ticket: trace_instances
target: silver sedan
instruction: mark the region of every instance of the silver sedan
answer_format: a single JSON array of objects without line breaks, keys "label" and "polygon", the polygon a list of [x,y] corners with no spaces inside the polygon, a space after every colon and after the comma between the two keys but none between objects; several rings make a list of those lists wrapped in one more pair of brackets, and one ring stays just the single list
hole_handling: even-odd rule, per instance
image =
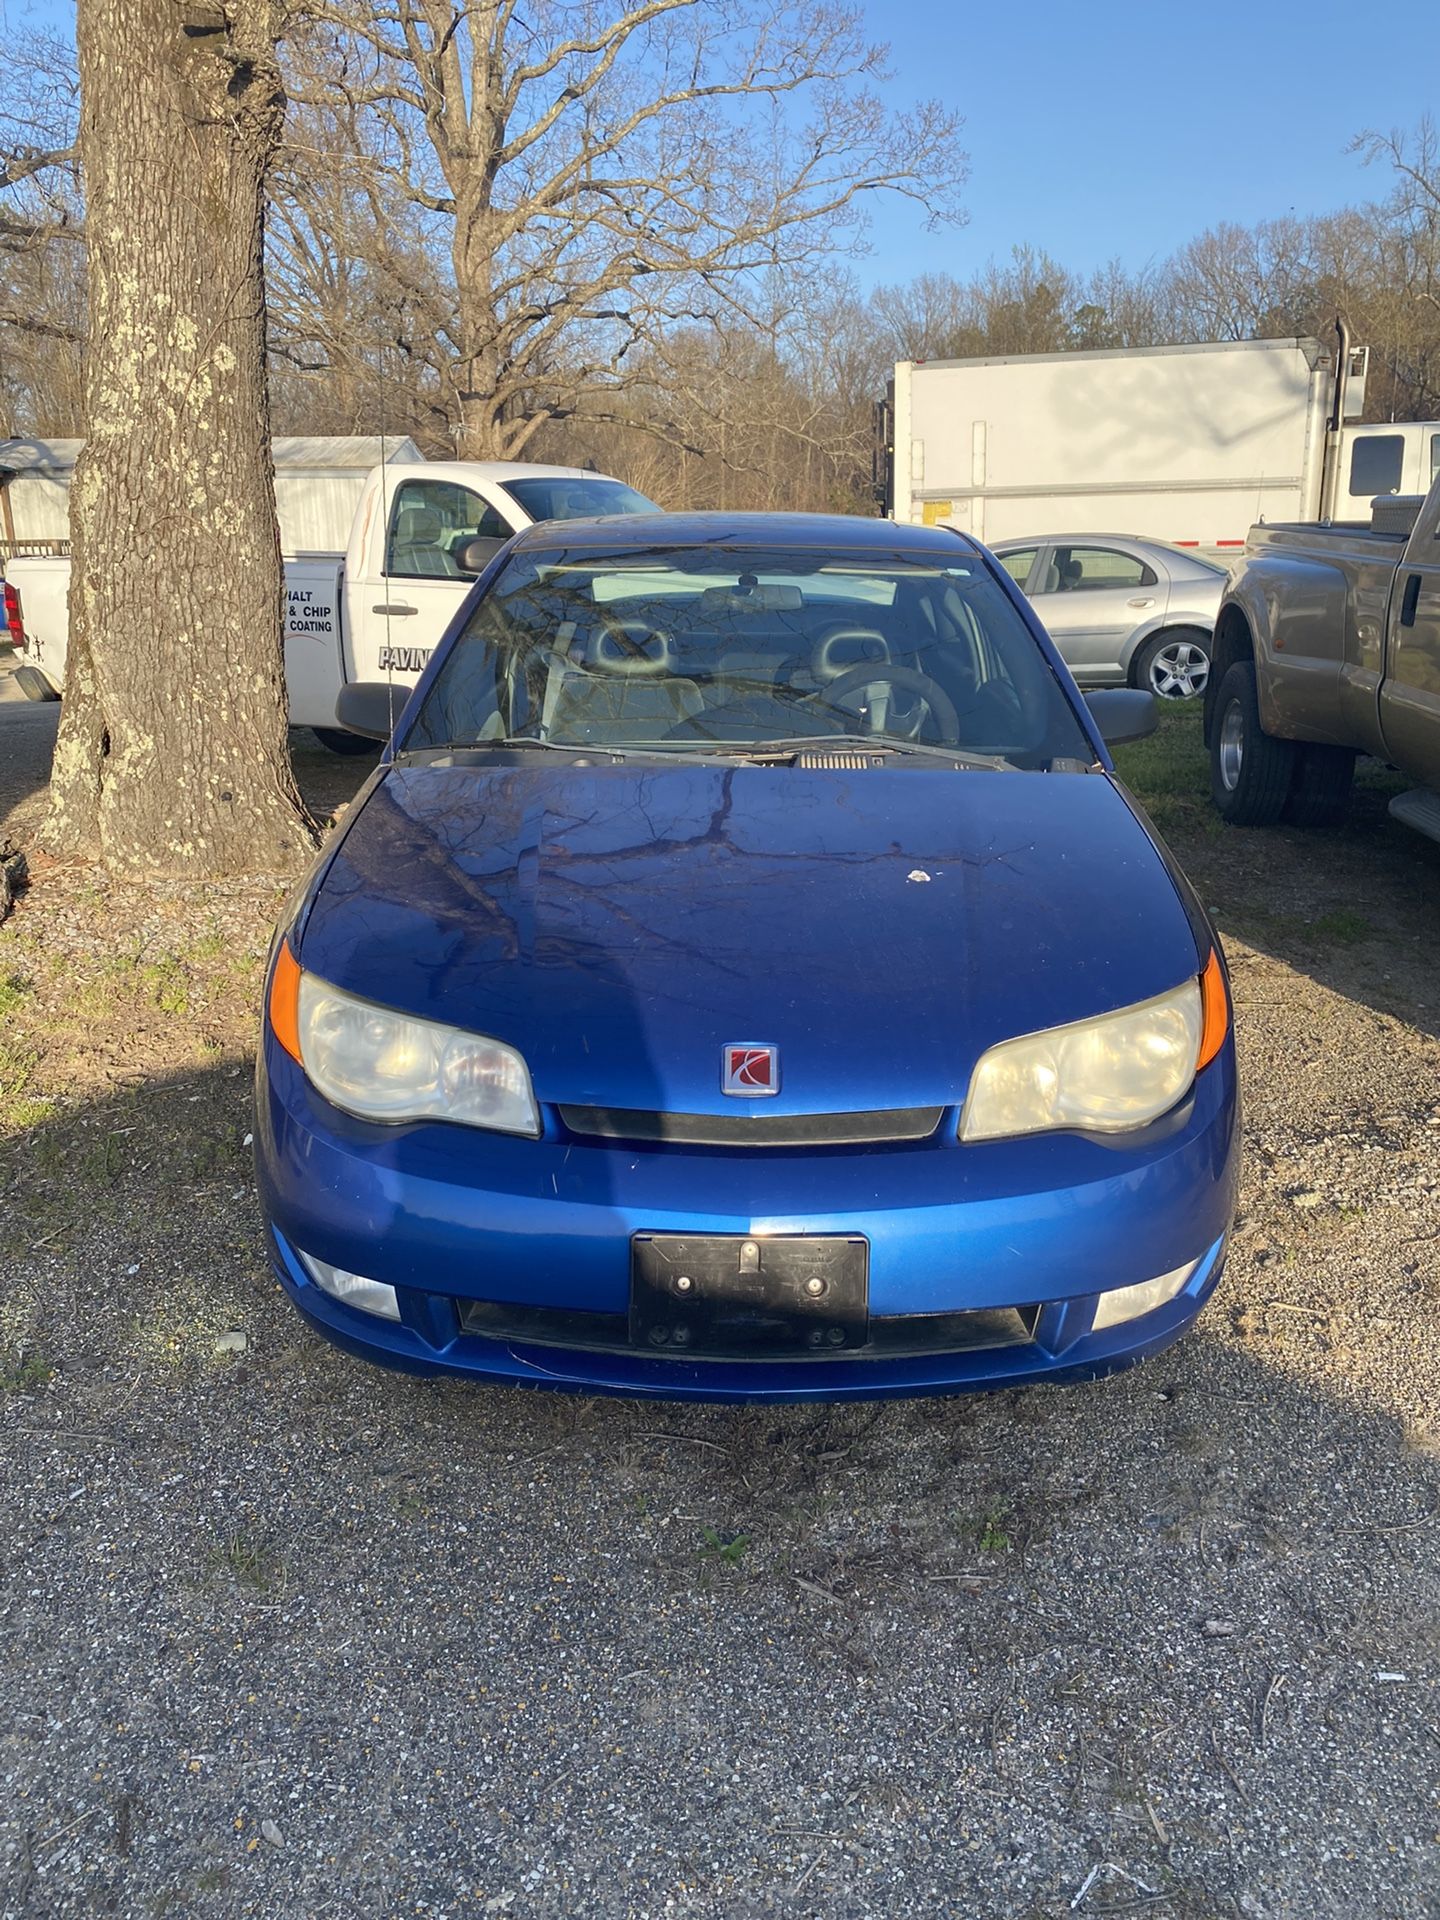
[{"label": "silver sedan", "polygon": [[1227,575],[1225,569],[1190,552],[1159,542],[1105,534],[1079,534],[1037,539],[1002,541],[992,549],[1027,596],[1078,681],[1091,685],[1134,685],[1175,700],[1201,694],[1209,677],[1211,637]]}]

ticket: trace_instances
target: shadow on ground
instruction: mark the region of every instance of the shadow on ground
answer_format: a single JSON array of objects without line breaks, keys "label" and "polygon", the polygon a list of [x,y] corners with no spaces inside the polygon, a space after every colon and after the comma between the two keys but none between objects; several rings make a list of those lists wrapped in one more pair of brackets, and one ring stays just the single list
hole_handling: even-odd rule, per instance
[{"label": "shadow on ground", "polygon": [[1093,1387],[839,1409],[687,1409],[410,1381],[343,1358],[304,1329],[267,1278],[249,1161],[248,1068],[229,1058],[60,1112],[0,1149],[8,1253],[0,1354],[0,1607],[5,1639],[0,1909],[30,1914],[345,1915],[1059,1915],[1081,1913],[1421,1916],[1440,1881],[1433,1800],[1440,1652],[1434,1244],[1419,1241],[1356,1291],[1353,1241],[1295,1230],[1295,1261],[1259,1263],[1242,1233],[1230,1280],[1194,1336],[1147,1367]]},{"label": "shadow on ground", "polygon": [[1440,846],[1388,817],[1388,801],[1410,783],[1372,761],[1361,761],[1347,821],[1338,829],[1307,831],[1285,827],[1245,830],[1226,827],[1212,808],[1198,702],[1164,710],[1158,737],[1117,754],[1118,771],[1135,792],[1208,907],[1227,943],[1238,942],[1346,998],[1440,1037],[1440,990],[1432,959],[1440,944]]}]

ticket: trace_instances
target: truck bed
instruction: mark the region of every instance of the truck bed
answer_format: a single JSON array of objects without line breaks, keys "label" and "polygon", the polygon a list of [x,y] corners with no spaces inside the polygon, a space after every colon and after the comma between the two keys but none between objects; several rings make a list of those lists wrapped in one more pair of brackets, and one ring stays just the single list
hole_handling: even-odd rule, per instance
[{"label": "truck bed", "polygon": [[1328,558],[1353,552],[1369,560],[1394,559],[1397,563],[1407,544],[1407,535],[1403,532],[1384,531],[1358,524],[1332,523],[1327,525],[1312,522],[1263,524],[1253,527],[1247,543],[1252,550],[1275,547],[1320,553]]}]

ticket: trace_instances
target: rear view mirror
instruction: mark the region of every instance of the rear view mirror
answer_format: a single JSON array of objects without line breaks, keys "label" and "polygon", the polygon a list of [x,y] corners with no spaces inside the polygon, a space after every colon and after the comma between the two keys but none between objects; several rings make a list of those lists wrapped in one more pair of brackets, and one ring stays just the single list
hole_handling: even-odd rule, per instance
[{"label": "rear view mirror", "polygon": [[342,687],[336,703],[336,720],[340,727],[359,736],[384,742],[388,741],[410,695],[411,687],[382,683],[355,682]]},{"label": "rear view mirror", "polygon": [[1107,747],[1114,747],[1148,737],[1156,731],[1159,716],[1156,697],[1146,689],[1105,689],[1086,694],[1086,703]]}]

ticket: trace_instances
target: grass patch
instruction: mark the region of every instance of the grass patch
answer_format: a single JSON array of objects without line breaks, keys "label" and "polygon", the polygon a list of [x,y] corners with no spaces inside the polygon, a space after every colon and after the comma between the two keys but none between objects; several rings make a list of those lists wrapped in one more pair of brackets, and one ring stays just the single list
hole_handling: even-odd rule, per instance
[{"label": "grass patch", "polygon": [[1203,720],[1202,703],[1198,700],[1160,703],[1158,729],[1150,738],[1117,749],[1114,755],[1117,773],[1164,835],[1179,837],[1186,833],[1214,840],[1224,833],[1224,824],[1211,803],[1208,755],[1202,737]]},{"label": "grass patch", "polygon": [[104,1135],[91,1141],[82,1154],[80,1172],[85,1181],[104,1187],[115,1186],[127,1162],[123,1139],[116,1131],[107,1131]]},{"label": "grass patch", "polygon": [[702,1530],[702,1544],[697,1551],[702,1564],[719,1564],[733,1569],[739,1565],[750,1544],[749,1536],[742,1533],[723,1535],[706,1525]]},{"label": "grass patch", "polygon": [[8,1017],[19,1011],[30,991],[29,983],[17,975],[12,975],[0,981],[0,1018]]},{"label": "grass patch", "polygon": [[1010,1509],[1004,1501],[992,1501],[983,1515],[969,1523],[965,1530],[972,1535],[979,1550],[988,1553],[999,1553],[1008,1551],[1012,1544],[1009,1528],[1011,1520]]},{"label": "grass patch", "polygon": [[1362,915],[1349,909],[1341,909],[1320,916],[1311,923],[1311,930],[1315,936],[1332,944],[1353,944],[1368,938],[1376,931],[1372,923]]},{"label": "grass patch", "polygon": [[284,1579],[284,1567],[279,1557],[263,1541],[245,1534],[235,1534],[223,1541],[211,1555],[209,1563],[212,1571],[229,1575],[239,1585],[257,1592],[268,1593],[273,1591]]},{"label": "grass patch", "polygon": [[18,1355],[13,1361],[0,1363],[0,1393],[16,1393],[30,1391],[47,1383],[54,1377],[55,1369],[42,1354],[31,1353]]},{"label": "grass patch", "polygon": [[1353,945],[1374,936],[1377,929],[1365,916],[1349,909],[1340,909],[1314,917],[1295,914],[1267,912],[1260,908],[1246,907],[1234,915],[1237,929],[1249,943],[1270,949],[1315,951],[1327,947]]},{"label": "grass patch", "polygon": [[33,1051],[16,1043],[0,1041],[0,1131],[22,1131],[35,1124],[34,1112],[39,1103],[29,1090],[38,1058]]}]

